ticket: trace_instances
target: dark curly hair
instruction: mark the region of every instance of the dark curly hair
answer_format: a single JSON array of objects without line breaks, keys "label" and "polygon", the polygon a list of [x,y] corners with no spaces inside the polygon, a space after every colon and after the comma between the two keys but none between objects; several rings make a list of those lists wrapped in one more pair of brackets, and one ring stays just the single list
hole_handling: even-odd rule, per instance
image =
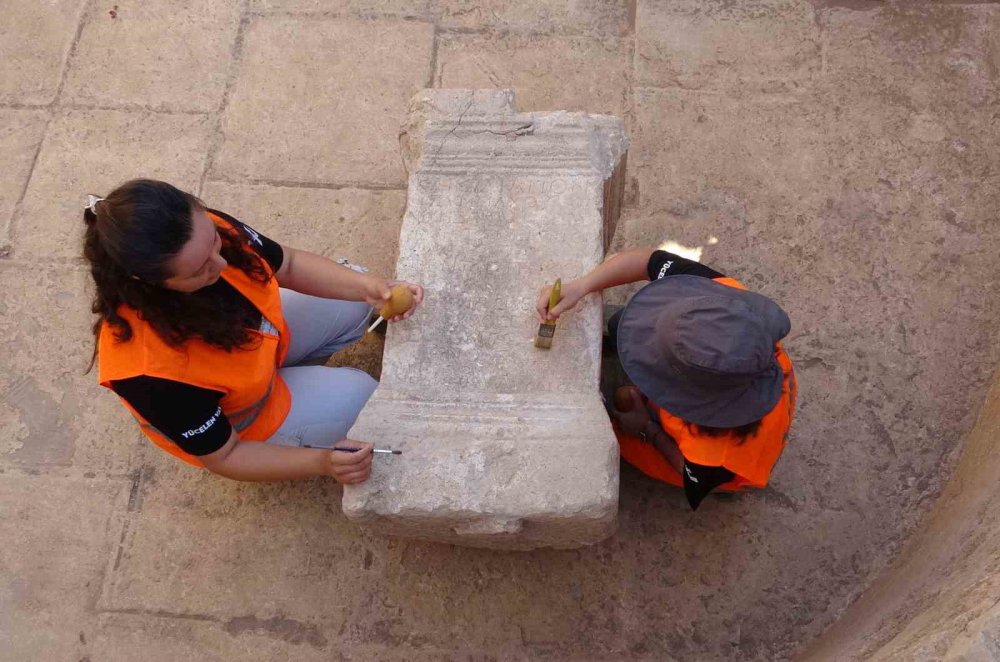
[{"label": "dark curly hair", "polygon": [[[137,178],[123,184],[84,212],[85,232],[83,254],[89,264],[96,289],[91,311],[99,316],[94,324],[95,346],[89,370],[97,359],[97,341],[103,324],[110,326],[117,341],[126,342],[132,338],[132,327],[119,313],[121,305],[131,307],[169,345],[178,346],[194,336],[226,351],[254,348],[261,340],[252,330],[257,314],[252,304],[243,297],[223,296],[224,291],[212,285],[187,294],[163,287],[162,282],[171,277],[167,264],[182,248],[192,236],[192,215],[195,210],[208,210],[201,200],[164,182]],[[240,269],[249,277],[263,283],[272,277],[259,256],[249,248],[247,238],[235,229],[218,228],[222,243],[221,254],[230,266]]]}]

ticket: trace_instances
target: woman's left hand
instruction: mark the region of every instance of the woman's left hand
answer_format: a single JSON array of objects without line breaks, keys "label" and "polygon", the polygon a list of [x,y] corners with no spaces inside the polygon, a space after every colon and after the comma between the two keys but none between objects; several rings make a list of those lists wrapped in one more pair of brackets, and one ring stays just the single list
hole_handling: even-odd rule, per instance
[{"label": "woman's left hand", "polygon": [[640,432],[644,431],[651,419],[650,415],[645,402],[636,388],[629,389],[633,405],[631,411],[621,411],[615,408],[613,414],[615,418],[619,423],[621,430],[626,434],[632,436],[638,436]]},{"label": "woman's left hand", "polygon": [[424,290],[420,285],[399,280],[393,280],[388,283],[390,287],[397,285],[404,285],[412,292],[414,299],[413,306],[405,314],[392,317],[389,322],[398,322],[409,318],[420,304],[422,303],[424,295]]}]

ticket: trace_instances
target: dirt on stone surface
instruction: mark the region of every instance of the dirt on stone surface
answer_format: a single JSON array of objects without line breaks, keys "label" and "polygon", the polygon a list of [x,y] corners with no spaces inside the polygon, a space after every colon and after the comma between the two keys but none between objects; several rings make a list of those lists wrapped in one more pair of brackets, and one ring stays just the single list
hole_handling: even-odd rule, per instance
[{"label": "dirt on stone surface", "polygon": [[[0,649],[12,659],[171,660],[519,660],[524,659],[787,660],[828,626],[892,559],[946,480],[998,360],[1000,207],[1000,7],[994,3],[679,0],[675,2],[456,2],[441,0],[197,2],[183,13],[167,2],[8,2],[0,40],[0,142],[7,166],[0,178],[0,395]],[[137,175],[165,178],[280,241],[392,275],[407,184],[396,141],[409,98],[424,86],[513,87],[525,110],[581,110],[622,114],[631,135],[626,203],[613,249],[652,244],[692,255],[780,302],[794,323],[786,344],[800,377],[799,405],[789,445],[767,490],[709,501],[692,514],[680,493],[623,467],[619,532],[602,544],[581,550],[504,553],[371,537],[342,518],[339,487],[321,479],[274,486],[238,484],[182,465],[144,441],[124,409],[85,372],[91,350],[88,275],[79,260],[82,200]],[[382,340],[375,335],[332,362],[378,372]],[[624,302],[626,287],[606,299]]]}]

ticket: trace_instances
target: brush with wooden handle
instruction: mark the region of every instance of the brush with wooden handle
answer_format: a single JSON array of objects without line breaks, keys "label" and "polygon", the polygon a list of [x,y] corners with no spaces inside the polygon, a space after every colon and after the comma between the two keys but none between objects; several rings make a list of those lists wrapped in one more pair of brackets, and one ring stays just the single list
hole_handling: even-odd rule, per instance
[{"label": "brush with wooden handle", "polygon": [[[556,320],[544,320],[540,325],[534,340],[534,345],[536,348],[547,349],[551,348],[556,327]],[[549,296],[548,310],[554,309],[561,299],[561,279],[556,279]]]}]

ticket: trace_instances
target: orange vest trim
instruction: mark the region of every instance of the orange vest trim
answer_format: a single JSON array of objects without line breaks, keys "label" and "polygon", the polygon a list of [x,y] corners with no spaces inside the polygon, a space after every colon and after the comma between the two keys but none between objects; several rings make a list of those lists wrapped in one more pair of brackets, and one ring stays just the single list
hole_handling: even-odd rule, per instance
[{"label": "orange vest trim", "polygon": [[[235,349],[229,353],[197,338],[191,338],[178,347],[171,347],[159,337],[149,324],[140,318],[136,310],[123,306],[118,312],[131,325],[133,336],[128,342],[118,342],[108,325],[102,325],[98,341],[99,383],[110,389],[112,381],[143,375],[164,378],[222,392],[220,406],[243,441],[265,441],[281,426],[291,408],[291,395],[278,371],[288,351],[291,333],[282,314],[279,285],[269,265],[262,261],[272,277],[266,284],[253,280],[236,267],[228,266],[220,276],[250,301],[278,332],[258,332],[260,344],[249,350]],[[165,451],[195,466],[205,466],[199,458],[187,453],[158,431],[126,402],[122,401],[139,423],[144,434]],[[220,229],[233,231],[233,227],[220,217],[209,212],[209,216]]]},{"label": "orange vest trim", "polygon": [[[742,441],[732,435],[716,437],[700,434],[694,426],[658,407],[653,407],[658,411],[662,427],[676,442],[683,457],[694,464],[724,467],[735,474],[735,478],[719,487],[723,490],[742,490],[750,487],[759,488],[767,485],[771,471],[785,447],[797,396],[797,385],[792,363],[779,342],[775,344],[775,356],[784,374],[780,399],[773,409],[764,416],[756,433]],[[615,424],[621,456],[631,464],[651,477],[676,486],[683,486],[683,480],[666,459],[652,444],[622,433]],[[717,278],[716,282],[740,289],[747,288],[732,278]]]}]

